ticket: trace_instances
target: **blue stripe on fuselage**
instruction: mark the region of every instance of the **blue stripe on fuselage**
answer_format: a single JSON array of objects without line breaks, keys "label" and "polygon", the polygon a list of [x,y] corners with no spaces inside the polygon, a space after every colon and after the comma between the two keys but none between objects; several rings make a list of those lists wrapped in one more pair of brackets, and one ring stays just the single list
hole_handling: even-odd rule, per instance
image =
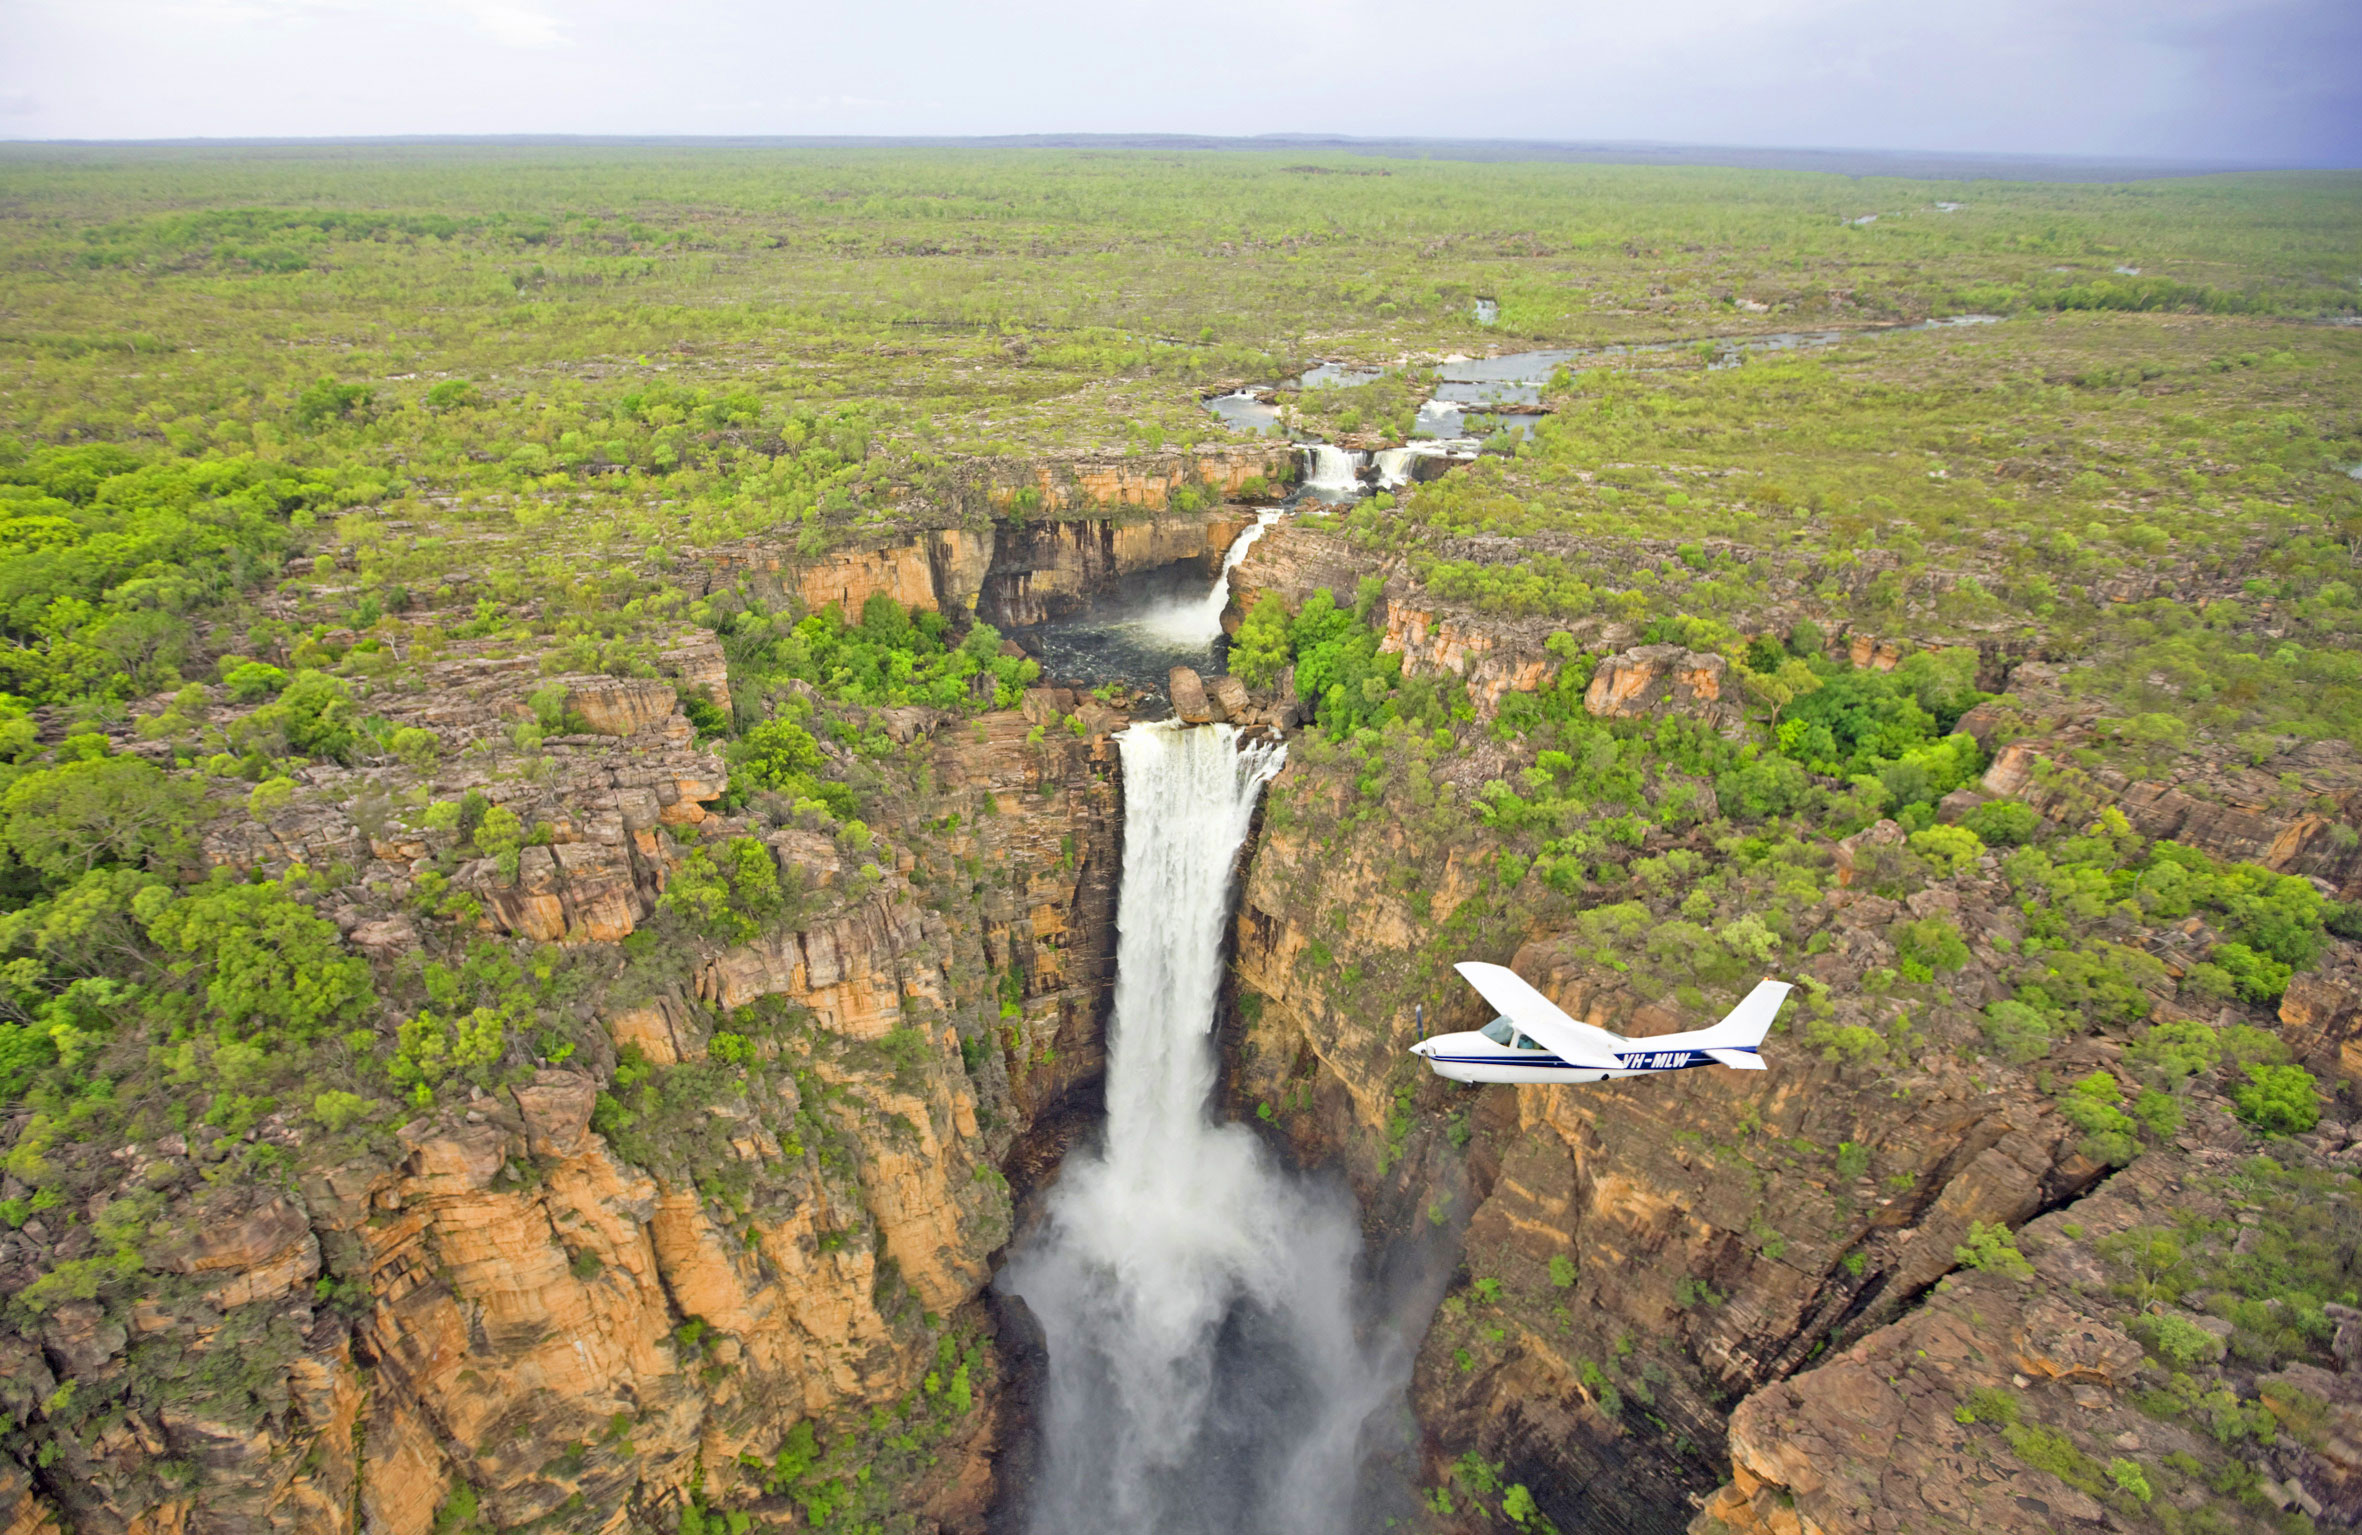
[{"label": "blue stripe on fuselage", "polygon": [[[1661,1052],[1632,1052],[1619,1055],[1617,1069],[1631,1071],[1651,1071],[1684,1069],[1719,1064],[1703,1051],[1686,1050]],[[1558,1057],[1537,1052],[1519,1052],[1515,1054],[1492,1054],[1473,1056],[1429,1056],[1429,1060],[1443,1063],[1497,1066],[1524,1066],[1544,1069],[1595,1070],[1604,1068],[1577,1066]],[[1749,1047],[1729,1047],[1753,1055],[1758,1051]]]}]

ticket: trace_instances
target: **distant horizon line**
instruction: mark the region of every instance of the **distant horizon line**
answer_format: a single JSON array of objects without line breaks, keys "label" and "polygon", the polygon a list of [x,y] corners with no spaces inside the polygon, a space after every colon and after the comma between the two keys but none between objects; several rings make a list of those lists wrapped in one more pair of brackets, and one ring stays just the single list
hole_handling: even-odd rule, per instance
[{"label": "distant horizon line", "polygon": [[2322,162],[2215,159],[2058,151],[2004,151],[1694,144],[1658,140],[1389,136],[1307,133],[1220,135],[1183,133],[835,134],[530,133],[181,136],[158,138],[0,138],[0,151],[55,149],[255,149],[451,147],[614,147],[655,146],[806,149],[1087,149],[1180,152],[1326,150],[1374,157],[1492,162],[1630,164],[1797,171],[1930,180],[2101,181],[2282,171],[2344,171],[2362,167]]}]

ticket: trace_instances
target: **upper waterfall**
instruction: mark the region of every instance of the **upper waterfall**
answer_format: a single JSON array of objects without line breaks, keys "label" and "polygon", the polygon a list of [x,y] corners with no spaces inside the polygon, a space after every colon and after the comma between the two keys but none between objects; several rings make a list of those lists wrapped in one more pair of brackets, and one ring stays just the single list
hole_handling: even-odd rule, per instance
[{"label": "upper waterfall", "polygon": [[1308,471],[1302,491],[1308,495],[1334,498],[1359,497],[1364,489],[1358,476],[1361,455],[1327,443],[1302,444],[1308,456]]},{"label": "upper waterfall", "polygon": [[1221,616],[1229,604],[1232,574],[1264,532],[1282,515],[1276,508],[1260,512],[1255,522],[1242,530],[1230,545],[1210,589],[1200,598],[1153,610],[1138,621],[1143,628],[1160,640],[1179,645],[1210,645],[1221,635]]},{"label": "upper waterfall", "polygon": [[1127,809],[1104,1147],[1071,1154],[1049,1198],[1045,1225],[1014,1254],[1000,1282],[1038,1317],[1049,1357],[1043,1465],[1030,1520],[1035,1534],[1329,1535],[1350,1523],[1362,1424],[1401,1382],[1399,1347],[1366,1348],[1354,1335],[1354,1273],[1360,1242],[1354,1213],[1343,1195],[1278,1169],[1246,1127],[1208,1119],[1217,1066],[1211,1031],[1220,979],[1231,870],[1260,793],[1285,756],[1278,743],[1242,744],[1231,726],[1183,727],[1138,725],[1120,735]]}]

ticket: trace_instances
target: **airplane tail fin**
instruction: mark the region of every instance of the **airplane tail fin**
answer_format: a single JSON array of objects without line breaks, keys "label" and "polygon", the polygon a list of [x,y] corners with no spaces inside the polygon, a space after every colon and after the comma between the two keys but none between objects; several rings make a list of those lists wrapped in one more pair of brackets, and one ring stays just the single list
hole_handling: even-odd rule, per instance
[{"label": "airplane tail fin", "polygon": [[1762,981],[1722,1020],[1697,1035],[1694,1047],[1711,1052],[1717,1050],[1750,1051],[1761,1044],[1792,988],[1790,983],[1766,979]]}]

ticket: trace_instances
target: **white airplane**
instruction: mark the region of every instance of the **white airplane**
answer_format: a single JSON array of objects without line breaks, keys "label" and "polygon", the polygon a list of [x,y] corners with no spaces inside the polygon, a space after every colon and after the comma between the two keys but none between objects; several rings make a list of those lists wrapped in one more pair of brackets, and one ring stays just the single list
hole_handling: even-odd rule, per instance
[{"label": "white airplane", "polygon": [[1791,984],[1765,979],[1726,1016],[1708,1029],[1632,1040],[1571,1018],[1515,973],[1501,965],[1461,963],[1454,968],[1502,1014],[1479,1031],[1433,1036],[1411,1047],[1439,1076],[1471,1083],[1582,1083],[1711,1065],[1751,1071],[1767,1069],[1757,1050],[1792,988]]}]

